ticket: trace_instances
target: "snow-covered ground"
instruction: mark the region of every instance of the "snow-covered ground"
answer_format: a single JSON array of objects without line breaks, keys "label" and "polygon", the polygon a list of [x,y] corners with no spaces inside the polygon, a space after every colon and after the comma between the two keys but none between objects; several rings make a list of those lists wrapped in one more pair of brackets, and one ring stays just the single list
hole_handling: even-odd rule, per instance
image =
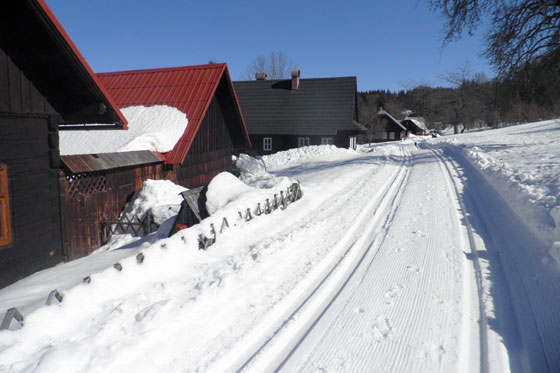
[{"label": "snow-covered ground", "polygon": [[[25,316],[23,328],[14,321],[10,330],[0,332],[0,372],[229,371],[391,371],[438,372],[459,371],[560,371],[560,243],[558,211],[560,175],[560,121],[551,121],[482,132],[363,146],[354,151],[327,146],[299,148],[256,159],[242,155],[237,164],[243,171],[240,179],[221,173],[209,186],[207,206],[212,215],[202,223],[166,238],[181,199],[176,196],[183,189],[166,182],[147,182],[129,209],[141,214],[151,208],[162,225],[159,231],[140,240],[123,235],[88,257],[42,271],[0,291],[0,311],[16,306]],[[257,208],[298,180],[304,197],[282,209],[256,216]],[[212,236],[212,227],[217,232],[215,245],[199,251],[198,235]],[[43,305],[50,290],[57,289],[65,296],[61,304]],[[238,218],[249,207],[254,219]],[[136,254],[143,253],[144,262],[138,264]],[[122,264],[122,272],[112,267],[115,262]],[[222,226],[226,217],[230,228]],[[91,283],[81,283],[88,275]]]}]

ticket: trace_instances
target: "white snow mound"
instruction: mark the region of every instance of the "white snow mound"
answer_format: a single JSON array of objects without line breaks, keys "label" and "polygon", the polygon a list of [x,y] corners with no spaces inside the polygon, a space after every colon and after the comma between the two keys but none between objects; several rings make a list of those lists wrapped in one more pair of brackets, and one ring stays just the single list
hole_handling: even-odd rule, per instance
[{"label": "white snow mound", "polygon": [[183,199],[180,193],[187,189],[168,180],[145,180],[141,190],[135,193],[131,201],[125,206],[124,213],[128,215],[135,215],[143,219],[150,210],[154,217],[154,222],[160,224],[177,214]]},{"label": "white snow mound", "polygon": [[76,130],[60,132],[60,155],[90,154],[146,150],[164,153],[171,151],[186,129],[188,122],[186,114],[173,107],[161,105],[147,107],[143,106],[132,106],[120,110],[128,121],[128,130],[124,131],[110,130]]},{"label": "white snow mound", "polygon": [[321,145],[317,146],[309,146],[291,149],[273,154],[263,156],[262,159],[266,165],[267,170],[269,171],[281,169],[305,162],[320,159],[327,161],[336,158],[337,160],[341,156],[351,156],[357,154],[354,150],[343,148],[339,148],[333,145]]}]

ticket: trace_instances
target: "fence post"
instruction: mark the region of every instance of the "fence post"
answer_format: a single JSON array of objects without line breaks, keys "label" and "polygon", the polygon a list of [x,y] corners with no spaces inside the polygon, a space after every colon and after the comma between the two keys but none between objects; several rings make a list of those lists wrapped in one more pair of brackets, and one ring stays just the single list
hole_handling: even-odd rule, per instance
[{"label": "fence post", "polygon": [[24,318],[22,314],[17,310],[18,309],[14,307],[9,309],[8,309],[4,318],[1,324],[0,325],[0,330],[5,330],[9,328],[11,323],[12,319],[14,319],[19,322],[22,327]]}]

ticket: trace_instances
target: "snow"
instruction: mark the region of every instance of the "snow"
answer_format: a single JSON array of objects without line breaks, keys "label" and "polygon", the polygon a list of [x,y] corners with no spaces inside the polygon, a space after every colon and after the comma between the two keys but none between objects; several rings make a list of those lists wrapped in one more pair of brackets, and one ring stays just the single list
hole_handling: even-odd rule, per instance
[{"label": "snow", "polygon": [[428,132],[428,130],[426,126],[424,118],[418,117],[405,117],[402,121],[409,120],[412,122],[419,128],[426,132]]},{"label": "snow", "polygon": [[186,129],[188,122],[186,114],[173,107],[161,105],[147,107],[143,106],[133,106],[120,109],[128,122],[128,130],[124,131],[114,130],[73,130],[60,132],[60,155],[90,154],[146,150],[163,153],[171,151]]},{"label": "snow", "polygon": [[[167,238],[185,189],[166,181],[147,181],[125,210],[140,216],[152,211],[161,229],[141,239],[120,235],[90,256],[41,271],[0,291],[0,311],[16,306],[25,316],[23,328],[13,322],[10,330],[0,332],[0,372],[215,371],[418,371],[559,371],[560,319],[560,239],[558,235],[560,174],[559,151],[560,121],[549,121],[495,130],[436,138],[416,137],[401,141],[363,145],[356,151],[328,146],[310,146],[255,158],[243,154],[234,159],[241,174],[239,179],[226,172],[216,176],[208,186],[206,206],[211,215],[201,223]],[[298,181],[304,197],[285,208],[257,216],[257,207]],[[45,306],[46,296],[55,288],[64,295],[63,303]],[[216,231],[216,242],[206,250],[199,250],[198,235],[212,236]],[[238,215],[249,208],[254,217],[248,220]],[[140,264],[135,258],[140,251],[146,259]],[[112,267],[119,261],[122,272]],[[89,275],[92,283],[81,283]]]},{"label": "snow", "polygon": [[560,120],[550,120],[489,131],[472,132],[460,135],[442,137],[428,141],[439,146],[450,146],[454,149],[463,153],[477,167],[508,203],[538,235],[550,245],[556,241],[560,241],[560,165],[558,161],[560,157]]}]

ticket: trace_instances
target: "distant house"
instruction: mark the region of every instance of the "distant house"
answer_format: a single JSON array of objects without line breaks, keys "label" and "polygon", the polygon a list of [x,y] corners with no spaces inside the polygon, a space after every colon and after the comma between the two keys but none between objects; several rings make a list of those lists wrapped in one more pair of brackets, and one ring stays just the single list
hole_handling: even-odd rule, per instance
[{"label": "distant house", "polygon": [[405,126],[398,120],[386,111],[382,109],[380,109],[375,118],[369,130],[372,140],[376,142],[399,140],[406,137],[407,131],[407,127]]},{"label": "distant house", "polygon": [[[114,150],[108,153],[94,152],[90,154],[70,154],[62,156],[63,170],[60,180],[64,250],[66,257],[72,259],[86,255],[103,244],[102,221],[119,213],[135,191],[139,190],[146,179],[167,179],[189,188],[205,185],[218,173],[232,170],[232,155],[238,149],[250,148],[250,142],[226,63],[209,65],[132,71],[98,74],[98,77],[120,109],[138,106],[152,107],[156,105],[164,105],[178,110],[186,115],[188,124],[171,150],[164,153],[147,150],[122,151]],[[76,131],[62,140],[87,142],[88,131]]]},{"label": "distant house", "polygon": [[273,80],[259,79],[255,81],[240,81],[234,83],[254,150],[259,153],[265,154],[302,146],[328,144],[346,148],[355,148],[357,135],[366,129],[358,122],[357,99],[356,94],[357,86],[355,77],[307,79],[300,79],[299,70],[293,70],[291,80]]},{"label": "distant house", "polygon": [[407,129],[407,132],[416,135],[420,136],[427,135],[430,133],[426,126],[424,118],[420,117],[414,117],[410,116],[403,119],[401,122]]},{"label": "distant house", "polygon": [[127,123],[72,42],[43,0],[9,0],[4,2],[0,16],[0,288],[32,273],[60,262],[63,256],[62,247],[58,173],[61,164],[59,150],[59,130],[64,130],[73,123],[98,124],[90,129],[106,128],[124,129]]}]

